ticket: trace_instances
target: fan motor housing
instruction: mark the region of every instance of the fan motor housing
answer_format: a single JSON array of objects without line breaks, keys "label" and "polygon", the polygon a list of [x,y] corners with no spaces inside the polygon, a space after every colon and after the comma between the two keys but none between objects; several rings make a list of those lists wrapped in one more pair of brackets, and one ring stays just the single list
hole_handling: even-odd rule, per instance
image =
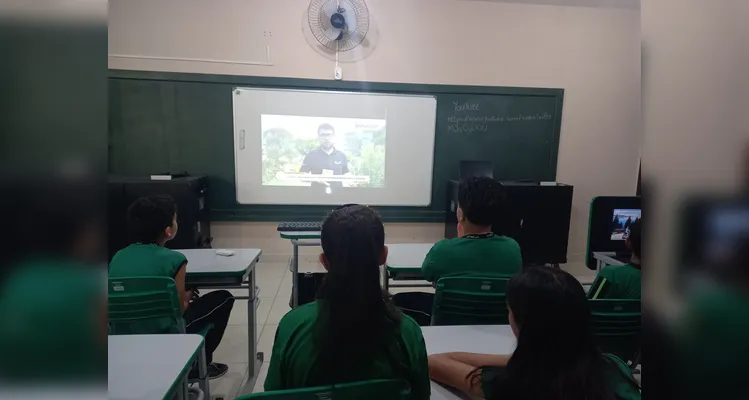
[{"label": "fan motor housing", "polygon": [[331,23],[332,26],[338,29],[342,29],[345,25],[345,19],[344,17],[341,13],[337,12],[332,15],[330,19]]}]

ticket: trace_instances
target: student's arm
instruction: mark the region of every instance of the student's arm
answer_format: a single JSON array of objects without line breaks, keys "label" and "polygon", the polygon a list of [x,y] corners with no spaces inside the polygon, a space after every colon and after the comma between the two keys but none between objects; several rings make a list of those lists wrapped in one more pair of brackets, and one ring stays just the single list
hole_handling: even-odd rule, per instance
[{"label": "student's arm", "polygon": [[485,354],[461,352],[453,352],[451,353],[445,353],[440,355],[473,367],[506,367],[511,355],[499,355]]},{"label": "student's arm", "polygon": [[436,354],[428,356],[429,371],[429,375],[431,379],[437,382],[460,390],[474,397],[484,398],[484,394],[480,383],[472,383],[472,373],[477,367],[458,361],[452,358],[447,354]]},{"label": "student's arm", "polygon": [[421,269],[422,276],[424,280],[434,283],[438,280],[437,270],[436,272],[437,267],[436,263],[438,258],[437,251],[436,249],[438,245],[436,244],[427,254],[422,264]]},{"label": "student's arm", "polygon": [[179,296],[180,303],[183,312],[188,308],[189,300],[191,295],[185,288],[185,283],[186,269],[187,261],[185,261],[179,268],[177,273],[174,278],[177,288]]}]

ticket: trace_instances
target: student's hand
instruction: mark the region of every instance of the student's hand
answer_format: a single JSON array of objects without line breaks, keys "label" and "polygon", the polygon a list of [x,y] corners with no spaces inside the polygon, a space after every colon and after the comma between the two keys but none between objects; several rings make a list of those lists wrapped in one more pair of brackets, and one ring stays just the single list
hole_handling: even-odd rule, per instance
[{"label": "student's hand", "polygon": [[187,309],[191,301],[196,294],[196,293],[197,292],[192,289],[188,289],[190,290],[186,290],[186,295],[187,295],[183,305],[184,307],[182,308]]}]

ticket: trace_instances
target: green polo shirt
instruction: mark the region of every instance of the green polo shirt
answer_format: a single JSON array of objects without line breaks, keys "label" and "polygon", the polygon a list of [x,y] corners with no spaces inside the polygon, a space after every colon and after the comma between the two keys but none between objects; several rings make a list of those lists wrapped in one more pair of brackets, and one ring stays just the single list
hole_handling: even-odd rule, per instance
[{"label": "green polo shirt", "polygon": [[624,265],[610,265],[605,267],[599,272],[588,293],[588,298],[593,299],[641,299],[641,271],[640,267],[629,264]]},{"label": "green polo shirt", "polygon": [[84,379],[106,375],[106,288],[104,270],[73,260],[36,259],[11,267],[7,265],[0,290],[0,313],[2,320],[0,327],[0,380],[7,381]]},{"label": "green polo shirt", "polygon": [[[187,263],[187,259],[182,253],[154,244],[137,244],[132,244],[116,253],[110,262],[109,271],[109,278],[148,277],[165,277],[174,278],[181,267]],[[173,319],[166,318],[153,321],[141,321],[132,323],[127,332],[114,332],[118,334],[142,334],[175,333],[179,332]]]},{"label": "green polo shirt", "polygon": [[[618,400],[641,400],[641,393],[637,383],[634,379],[630,370],[626,363],[619,358],[611,354],[603,354],[607,362],[606,379]],[[502,388],[505,377],[505,372],[504,368],[484,368],[481,372],[481,386],[484,394],[484,398],[488,400],[502,399],[508,397]],[[545,382],[538,382],[542,386]]]},{"label": "green polo shirt", "polygon": [[480,235],[466,235],[462,237],[442,240],[434,245],[427,255],[422,265],[422,273],[425,280],[436,282],[441,278],[451,276],[511,276],[519,272],[522,268],[522,257],[520,247],[514,239],[489,233]]},{"label": "green polo shirt", "polygon": [[[316,322],[318,315],[318,300],[299,307],[286,314],[281,321],[277,330],[267,377],[264,384],[266,391],[327,385],[324,373],[318,366],[319,353],[315,341]],[[353,375],[362,374],[359,380],[400,378],[408,381],[411,387],[411,399],[429,399],[430,393],[426,348],[420,327],[410,317],[403,315],[400,327],[400,340],[394,345],[401,347],[397,353],[403,358],[399,361],[408,367],[407,376],[397,376],[393,365],[383,353],[376,360],[362,360],[362,364]]]}]

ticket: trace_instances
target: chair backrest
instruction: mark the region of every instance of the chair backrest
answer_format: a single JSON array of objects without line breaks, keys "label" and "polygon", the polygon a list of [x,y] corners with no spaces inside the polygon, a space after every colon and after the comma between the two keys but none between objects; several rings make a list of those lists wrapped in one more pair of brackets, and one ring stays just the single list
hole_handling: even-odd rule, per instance
[{"label": "chair backrest", "polygon": [[640,345],[641,323],[641,301],[634,299],[590,299],[589,303],[591,314],[591,329],[603,353],[611,353],[626,361],[632,360]]},{"label": "chair backrest", "polygon": [[438,281],[433,305],[431,325],[485,325],[508,324],[508,312],[505,293],[509,277],[445,277]]},{"label": "chair backrest", "polygon": [[185,324],[182,315],[179,297],[175,281],[166,277],[130,277],[126,278],[108,278],[108,318],[110,334],[142,334],[185,333]]},{"label": "chair backrest", "polygon": [[236,400],[252,400],[257,399],[280,400],[346,400],[350,399],[361,400],[377,400],[384,399],[405,400],[410,397],[410,388],[408,383],[403,380],[389,379],[377,379],[371,380],[326,386],[306,388],[272,391],[241,396]]}]

